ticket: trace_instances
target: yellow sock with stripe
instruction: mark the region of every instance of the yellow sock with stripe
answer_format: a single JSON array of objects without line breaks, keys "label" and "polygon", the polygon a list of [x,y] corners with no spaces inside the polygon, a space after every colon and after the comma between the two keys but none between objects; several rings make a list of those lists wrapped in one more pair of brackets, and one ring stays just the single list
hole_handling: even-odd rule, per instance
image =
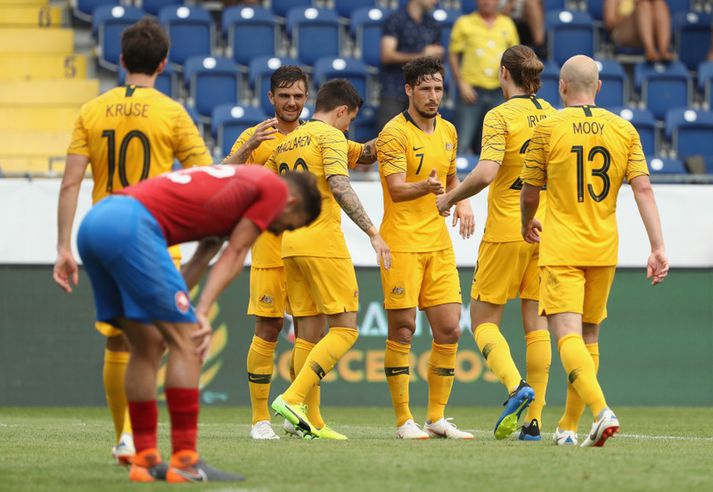
[{"label": "yellow sock with stripe", "polygon": [[[575,432],[578,430],[580,419],[585,407],[584,403],[572,386],[568,381],[565,408],[564,413],[557,426],[562,430],[570,430]],[[595,374],[598,373],[599,363],[599,343],[585,344],[594,364]]]},{"label": "yellow sock with stripe", "polygon": [[445,408],[448,402],[454,380],[454,376],[458,344],[438,344],[433,341],[429,365],[428,378],[427,376],[429,390],[428,395],[427,421],[434,422],[444,417]]},{"label": "yellow sock with stripe", "polygon": [[561,338],[558,343],[559,354],[569,382],[585,404],[590,408],[595,419],[607,405],[603,393],[597,379],[593,360],[585,345],[582,335],[570,334]]},{"label": "yellow sock with stripe", "polygon": [[105,349],[104,357],[103,378],[106,400],[111,413],[115,429],[116,444],[118,444],[122,433],[126,433],[131,434],[132,432],[125,389],[125,374],[129,359],[129,352],[118,352]]},{"label": "yellow sock with stripe", "polygon": [[409,362],[410,344],[403,344],[393,341],[387,339],[384,357],[384,369],[392,401],[396,416],[396,424],[398,428],[408,420],[413,418],[409,408],[409,392],[410,366]]},{"label": "yellow sock with stripe", "polygon": [[[359,336],[356,329],[341,327],[331,327],[328,332],[314,347],[309,354],[302,369],[296,375],[295,380],[285,392],[283,396],[284,401],[291,404],[304,403],[308,394],[333,367],[336,363],[354,344]],[[319,427],[316,422],[312,422],[315,426]],[[295,361],[297,371],[297,357]]]},{"label": "yellow sock with stripe", "polygon": [[542,413],[543,409],[546,404],[546,393],[549,376],[549,370],[552,356],[550,336],[548,330],[537,330],[525,334],[526,346],[526,364],[527,372],[526,381],[533,389],[535,393],[535,398],[531,403],[524,421],[529,422],[536,418],[542,428]]},{"label": "yellow sock with stripe", "polygon": [[522,378],[512,358],[508,343],[501,333],[497,325],[493,323],[483,323],[478,326],[474,333],[475,340],[488,366],[491,370],[505,387],[509,393],[516,389],[521,382]]},{"label": "yellow sock with stripe", "polygon": [[[321,390],[318,383],[307,395],[304,402],[307,406],[307,417],[314,426],[320,429],[324,426],[324,421],[321,415],[320,404],[321,406]],[[295,339],[295,346],[293,359],[294,375],[292,382],[302,369],[310,353],[316,344],[300,338]]]},{"label": "yellow sock with stripe", "polygon": [[247,370],[248,374],[249,390],[252,412],[252,423],[254,424],[263,420],[270,420],[268,405],[268,401],[273,370],[273,361],[275,348],[277,343],[264,340],[254,335],[247,356]]}]

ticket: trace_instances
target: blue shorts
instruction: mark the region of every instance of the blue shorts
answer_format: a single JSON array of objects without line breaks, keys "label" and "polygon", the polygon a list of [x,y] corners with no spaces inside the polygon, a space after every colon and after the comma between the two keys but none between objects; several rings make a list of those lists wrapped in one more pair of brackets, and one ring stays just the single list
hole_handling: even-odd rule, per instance
[{"label": "blue shorts", "polygon": [[120,317],[143,323],[158,321],[188,323],[195,323],[196,319],[185,282],[171,259],[163,233],[157,221],[140,202],[131,197],[117,195],[106,198],[93,207],[83,220],[79,228],[77,241],[79,252],[91,282],[97,311],[96,320],[113,323]]}]

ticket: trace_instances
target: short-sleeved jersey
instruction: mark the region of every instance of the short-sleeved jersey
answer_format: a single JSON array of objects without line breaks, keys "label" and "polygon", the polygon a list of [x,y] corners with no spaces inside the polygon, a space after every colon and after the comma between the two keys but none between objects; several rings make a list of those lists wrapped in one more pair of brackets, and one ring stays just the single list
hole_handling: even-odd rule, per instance
[{"label": "short-sleeved jersey", "polygon": [[548,117],[537,125],[529,146],[521,175],[523,182],[536,186],[547,185],[547,216],[541,237],[539,265],[544,266],[616,266],[618,253],[618,234],[616,216],[616,203],[619,190],[625,178],[630,181],[637,176],[649,175],[639,136],[632,124],[605,109],[592,106],[575,106],[566,108]]},{"label": "short-sleeved jersey", "polygon": [[476,12],[468,15],[464,15],[457,19],[451,32],[449,51],[453,53],[462,53],[461,68],[461,77],[470,85],[487,89],[495,89],[499,87],[498,73],[500,60],[503,52],[510,47],[520,43],[515,24],[508,16],[498,15],[491,26]]},{"label": "short-sleeved jersey", "polygon": [[350,258],[341,227],[341,208],[332,194],[327,179],[332,176],[343,175],[348,177],[348,144],[343,132],[321,121],[313,120],[292,131],[283,142],[277,146],[265,166],[275,173],[283,173],[287,171],[309,171],[316,177],[318,188],[322,197],[322,208],[320,216],[309,226],[293,231],[286,231],[282,238],[282,257],[305,256],[341,258]]},{"label": "short-sleeved jersey", "polygon": [[198,240],[211,236],[225,237],[229,235],[241,218],[247,218],[263,232],[285,208],[289,192],[286,182],[271,172],[259,166],[214,165],[198,167],[169,173],[138,183],[116,193],[131,196],[144,205],[161,227],[168,245]]},{"label": "short-sleeved jersey", "polygon": [[435,119],[435,128],[432,134],[427,134],[419,128],[408,113],[404,111],[388,122],[378,136],[376,147],[383,192],[384,214],[380,230],[381,235],[393,252],[426,252],[442,250],[453,247],[444,219],[439,213],[435,203],[435,195],[430,193],[413,200],[398,202],[393,201],[386,182],[386,177],[393,174],[405,173],[406,182],[416,182],[428,179],[431,170],[435,169],[439,180],[445,187],[447,177],[456,173],[455,163],[457,144],[457,132],[452,124],[438,115]]},{"label": "short-sleeved jersey", "polygon": [[[269,268],[282,267],[283,263],[281,255],[281,248],[282,236],[272,234],[268,232],[261,235],[253,246],[251,253],[252,266],[259,268]],[[247,162],[265,165],[276,147],[283,142],[291,134],[273,133],[274,139],[264,141],[247,157]],[[364,145],[348,140],[348,165],[350,169],[357,165],[357,161],[364,149]],[[258,125],[247,129],[241,133],[231,149],[230,154],[234,153],[253,136]]]},{"label": "short-sleeved jersey", "polygon": [[[521,241],[520,194],[522,183],[520,176],[527,148],[537,122],[556,112],[549,103],[536,97],[523,95],[512,97],[486,114],[483,125],[483,133],[480,159],[493,161],[499,164],[500,168],[488,191],[488,211],[483,240],[490,242],[500,242]],[[542,220],[544,216],[545,193],[541,193],[540,204],[537,214],[538,219]]]},{"label": "short-sleeved jersey", "polygon": [[212,164],[212,158],[194,123],[181,105],[155,89],[131,85],[112,89],[83,105],[78,116],[67,153],[81,155],[89,157],[94,183],[92,195],[94,203],[111,193],[142,180],[162,174],[171,170],[175,157],[186,167]]}]

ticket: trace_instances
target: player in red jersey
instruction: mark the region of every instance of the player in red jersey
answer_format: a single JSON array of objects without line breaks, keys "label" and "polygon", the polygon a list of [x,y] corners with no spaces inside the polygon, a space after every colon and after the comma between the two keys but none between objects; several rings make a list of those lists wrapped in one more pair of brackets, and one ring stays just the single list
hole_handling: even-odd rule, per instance
[{"label": "player in red jersey", "polygon": [[[241,270],[247,253],[259,234],[265,230],[278,233],[308,225],[320,215],[322,198],[310,173],[291,173],[279,176],[259,166],[216,165],[174,172],[139,183],[101,201],[85,217],[78,231],[78,248],[93,287],[98,320],[111,322],[122,329],[130,343],[131,355],[126,374],[126,390],[137,451],[130,472],[130,480],[153,481],[164,478],[169,482],[241,480],[241,476],[218,471],[202,462],[196,450],[199,395],[198,386],[202,361],[210,344],[209,310],[224,289]],[[227,237],[228,243],[207,279],[195,308],[191,306],[185,280],[173,265],[167,246],[190,241],[200,241],[198,249],[184,269],[188,279],[199,279],[222,240]],[[172,458],[169,466],[162,463],[156,441],[157,415],[156,378],[165,343],[169,349],[165,388],[166,400],[171,419]],[[76,266],[55,270],[55,281],[66,290],[78,280]]]}]

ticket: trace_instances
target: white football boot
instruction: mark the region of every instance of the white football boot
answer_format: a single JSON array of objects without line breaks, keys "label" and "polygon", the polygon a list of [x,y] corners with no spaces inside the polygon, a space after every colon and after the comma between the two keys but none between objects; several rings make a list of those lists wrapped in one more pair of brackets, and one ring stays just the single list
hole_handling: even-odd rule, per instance
[{"label": "white football boot", "polygon": [[474,439],[474,435],[468,432],[459,430],[452,422],[453,418],[442,418],[434,422],[430,423],[427,421],[424,425],[424,431],[431,437],[451,439]]},{"label": "white football boot", "polygon": [[112,454],[118,465],[129,466],[135,454],[135,449],[132,434],[124,433],[121,436],[118,444],[112,447]]},{"label": "white football boot", "polygon": [[285,433],[289,436],[293,436],[301,438],[303,437],[303,432],[295,427],[292,423],[285,419],[282,426]]},{"label": "white football boot", "polygon": [[257,440],[275,440],[280,438],[274,431],[269,420],[263,420],[255,423],[252,427],[250,433],[250,438]]},{"label": "white football boot", "polygon": [[576,432],[568,430],[562,430],[558,427],[553,434],[553,440],[557,446],[578,446],[578,437]]},{"label": "white football boot", "polygon": [[429,439],[429,434],[420,429],[413,419],[408,419],[404,424],[397,428],[396,435],[397,439],[422,440]]},{"label": "white football boot", "polygon": [[602,447],[608,438],[613,437],[620,429],[620,424],[615,414],[610,409],[606,408],[600,412],[597,420],[593,424],[589,434],[580,446],[583,447]]}]

